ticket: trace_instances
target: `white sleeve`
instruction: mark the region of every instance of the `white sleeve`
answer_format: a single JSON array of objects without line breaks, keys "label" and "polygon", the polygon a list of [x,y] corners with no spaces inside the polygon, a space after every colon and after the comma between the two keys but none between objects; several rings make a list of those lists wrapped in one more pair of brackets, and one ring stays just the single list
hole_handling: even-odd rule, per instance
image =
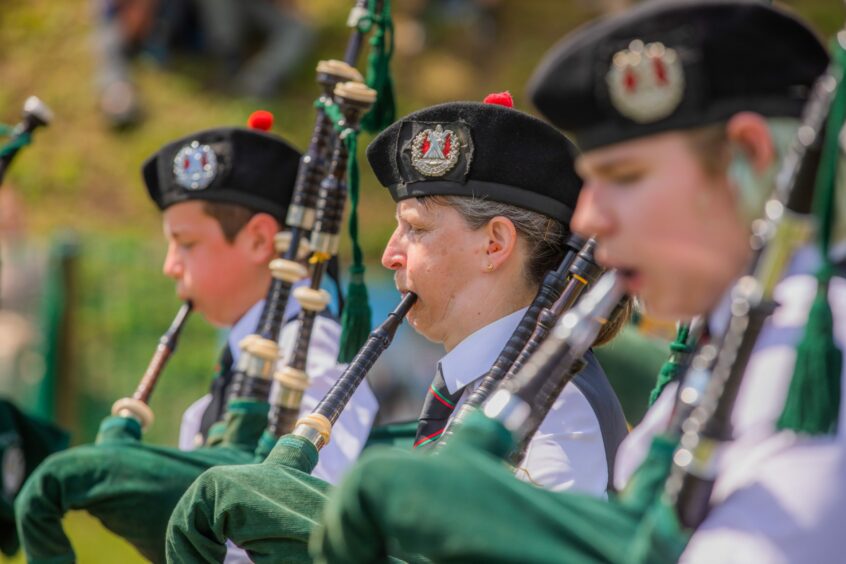
[{"label": "white sleeve", "polygon": [[575,385],[567,385],[559,396],[529,445],[526,457],[516,475],[523,480],[554,491],[573,490],[604,497],[607,487],[608,476],[606,456],[599,422],[588,400]]},{"label": "white sleeve", "polygon": [[[368,437],[378,409],[378,404],[366,380],[358,388],[333,428],[330,442],[321,450],[318,463],[312,475],[331,483],[337,483],[345,472],[358,457]],[[316,317],[311,339],[307,365],[307,373],[309,377],[309,386],[303,398],[300,415],[306,415],[312,411],[347,367],[337,362],[340,327],[336,321],[323,317]],[[280,339],[283,353],[282,362],[287,362],[300,325],[295,322],[284,326]]]},{"label": "white sleeve", "polygon": [[200,436],[200,431],[203,415],[212,400],[211,394],[207,394],[202,397],[191,404],[184,412],[181,421],[179,432],[178,446],[180,450],[193,450],[202,445],[202,437]]},{"label": "white sleeve", "polygon": [[649,409],[640,423],[627,435],[618,448],[614,469],[614,486],[617,491],[622,491],[635,471],[645,459],[654,436],[663,432],[669,424],[675,401],[677,382],[671,382],[664,389],[658,399]]},{"label": "white sleeve", "polygon": [[685,564],[766,562],[775,563],[812,562],[816,563],[841,562],[846,551],[846,537],[841,533],[846,517],[846,465],[842,444],[835,438],[798,438],[791,433],[780,433],[751,447],[748,463],[731,466],[732,480],[745,483],[720,504],[716,505],[691,539],[680,561]]}]

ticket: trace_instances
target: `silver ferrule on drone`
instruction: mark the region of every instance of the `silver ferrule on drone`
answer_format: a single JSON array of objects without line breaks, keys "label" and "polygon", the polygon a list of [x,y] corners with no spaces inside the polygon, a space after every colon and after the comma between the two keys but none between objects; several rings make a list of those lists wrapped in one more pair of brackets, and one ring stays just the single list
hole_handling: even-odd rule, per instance
[{"label": "silver ferrule on drone", "polygon": [[39,120],[43,125],[47,125],[53,120],[54,116],[52,111],[41,99],[36,96],[30,96],[25,101],[23,109],[24,116],[32,116]]}]

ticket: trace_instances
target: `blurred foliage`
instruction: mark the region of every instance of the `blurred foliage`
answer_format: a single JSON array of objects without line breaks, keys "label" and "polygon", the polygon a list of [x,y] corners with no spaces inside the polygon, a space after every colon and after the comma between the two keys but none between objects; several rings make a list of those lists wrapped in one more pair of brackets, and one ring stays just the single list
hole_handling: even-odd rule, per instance
[{"label": "blurred foliage", "polygon": [[[92,442],[98,424],[116,399],[132,393],[149,361],[161,335],[171,322],[180,304],[173,291],[172,282],[163,276],[150,276],[161,264],[163,250],[157,241],[145,242],[126,236],[116,236],[106,240],[88,236],[81,241],[76,322],[79,331],[73,336],[76,357],[72,360],[82,378],[77,378],[79,389],[73,394],[78,398],[77,415],[80,425],[74,437],[82,442]],[[215,365],[220,349],[220,343],[213,328],[196,315],[188,321],[178,344],[178,352],[172,357],[152,397],[151,406],[157,418],[144,439],[158,443],[173,442],[184,409],[205,391],[216,370]]]}]

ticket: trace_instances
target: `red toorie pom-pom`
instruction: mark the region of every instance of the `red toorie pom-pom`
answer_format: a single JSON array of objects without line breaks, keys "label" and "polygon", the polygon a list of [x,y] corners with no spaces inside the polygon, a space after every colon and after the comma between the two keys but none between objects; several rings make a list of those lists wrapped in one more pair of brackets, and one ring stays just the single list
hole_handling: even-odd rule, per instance
[{"label": "red toorie pom-pom", "polygon": [[488,95],[484,98],[483,102],[487,104],[494,104],[512,108],[514,107],[514,101],[512,95],[507,91],[503,91],[505,92],[492,93]]},{"label": "red toorie pom-pom", "polygon": [[264,131],[268,131],[273,127],[274,117],[271,112],[263,110],[257,110],[250,115],[247,122],[249,128]]}]

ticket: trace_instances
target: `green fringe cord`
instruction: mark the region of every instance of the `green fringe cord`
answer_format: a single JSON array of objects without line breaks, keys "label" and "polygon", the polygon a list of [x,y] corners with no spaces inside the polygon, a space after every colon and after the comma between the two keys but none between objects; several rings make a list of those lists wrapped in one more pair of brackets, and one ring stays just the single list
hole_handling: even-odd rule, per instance
[{"label": "green fringe cord", "polygon": [[846,118],[846,84],[842,78],[846,65],[846,52],[835,39],[833,43],[833,57],[837,64],[837,90],[829,113],[824,147],[816,180],[814,198],[814,212],[819,222],[819,246],[823,263],[817,274],[818,286],[802,339],[797,347],[796,361],[784,408],[777,422],[777,429],[787,429],[812,435],[836,433],[839,414],[843,355],[833,337],[833,315],[828,299],[828,289],[833,270],[829,254],[829,247],[834,221],[836,178],[839,155],[839,134]]},{"label": "green fringe cord", "polygon": [[680,367],[679,359],[681,355],[689,354],[692,350],[694,344],[688,342],[690,328],[689,324],[680,324],[677,332],[676,339],[670,345],[670,355],[668,359],[662,366],[659,372],[654,389],[651,391],[649,399],[649,406],[653,405],[668,384],[678,379],[679,375]]},{"label": "green fringe cord", "polygon": [[390,70],[390,63],[394,48],[394,39],[390,0],[383,0],[381,14],[376,13],[376,0],[369,0],[368,7],[368,15],[359,22],[359,30],[363,33],[367,33],[373,24],[377,26],[369,40],[370,46],[366,76],[366,84],[377,92],[377,100],[362,120],[361,125],[362,129],[373,134],[380,131],[392,124],[395,118],[395,98],[392,78]]},{"label": "green fringe cord", "polygon": [[[32,140],[32,135],[28,132],[22,132],[13,138],[6,144],[0,148],[0,159],[1,159],[9,155],[30,144]],[[4,134],[1,130],[0,135]]]},{"label": "green fringe cord", "polygon": [[347,299],[341,321],[342,329],[339,350],[338,362],[349,363],[366,340],[371,330],[371,319],[372,315],[366,286],[364,282],[365,267],[363,253],[359,240],[358,217],[358,208],[360,196],[359,181],[359,172],[357,156],[357,131],[342,125],[344,121],[338,105],[328,105],[316,102],[317,106],[323,109],[335,125],[340,137],[347,147],[348,157],[347,182],[351,205],[348,226],[348,231],[351,239],[353,260],[349,270],[350,279],[347,291]]},{"label": "green fringe cord", "polygon": [[833,315],[827,298],[828,282],[821,282],[814,300],[803,337],[797,348],[797,360],[784,409],[777,423],[778,429],[788,429],[812,435],[836,433],[839,413],[841,388],[841,370],[843,356],[833,339]]},{"label": "green fringe cord", "polygon": [[351,239],[353,260],[349,270],[350,279],[347,291],[347,299],[341,322],[342,329],[338,360],[342,363],[350,362],[367,339],[371,330],[372,312],[370,307],[367,289],[364,280],[365,269],[363,253],[360,245],[358,229],[359,173],[357,162],[357,135],[351,134],[344,138],[349,153],[348,166],[348,186],[351,204],[348,226],[348,231]]}]

